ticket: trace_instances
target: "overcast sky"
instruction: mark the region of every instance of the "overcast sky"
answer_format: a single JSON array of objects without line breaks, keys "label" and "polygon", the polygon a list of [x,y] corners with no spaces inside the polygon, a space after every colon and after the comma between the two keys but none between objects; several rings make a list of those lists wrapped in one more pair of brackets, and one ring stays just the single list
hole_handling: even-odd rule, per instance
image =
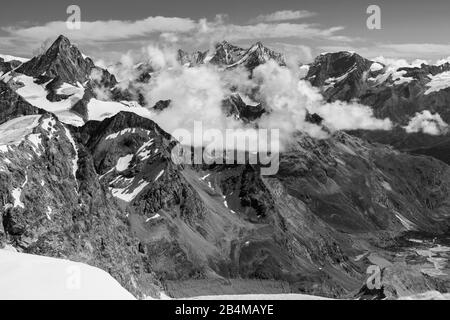
[{"label": "overcast sky", "polygon": [[[244,46],[259,41],[272,48],[296,56],[305,62],[323,51],[351,50],[369,58],[380,56],[412,60],[418,58],[433,60],[450,56],[450,39],[447,34],[450,29],[450,0],[430,0],[426,1],[412,0],[316,0],[312,1],[292,0],[219,0],[175,0],[77,1],[55,0],[26,1],[14,0],[3,6],[0,13],[0,53],[31,57],[43,43],[48,44],[60,34],[66,35],[86,53],[97,59],[113,59],[130,50],[136,50],[150,43],[179,47],[191,51],[195,49],[207,49],[217,41],[225,40]],[[66,10],[69,4],[77,4],[81,9],[82,29],[74,31],[68,29],[65,22],[68,16]],[[367,7],[372,4],[381,7],[381,30],[369,30],[366,25]]]}]

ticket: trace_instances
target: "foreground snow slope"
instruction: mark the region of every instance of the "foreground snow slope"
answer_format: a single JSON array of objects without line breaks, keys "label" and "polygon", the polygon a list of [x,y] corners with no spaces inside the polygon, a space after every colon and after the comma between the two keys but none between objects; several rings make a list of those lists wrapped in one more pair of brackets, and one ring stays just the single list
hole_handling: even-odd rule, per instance
[{"label": "foreground snow slope", "polygon": [[229,295],[207,296],[202,296],[190,298],[187,300],[334,300],[328,298],[303,294],[247,294],[245,295]]},{"label": "foreground snow slope", "polygon": [[4,250],[0,250],[0,299],[56,299],[60,300],[83,299],[111,299],[109,300],[135,299],[130,293],[120,286],[120,284],[107,273],[97,268],[80,263],[65,260],[33,255],[25,254]]}]

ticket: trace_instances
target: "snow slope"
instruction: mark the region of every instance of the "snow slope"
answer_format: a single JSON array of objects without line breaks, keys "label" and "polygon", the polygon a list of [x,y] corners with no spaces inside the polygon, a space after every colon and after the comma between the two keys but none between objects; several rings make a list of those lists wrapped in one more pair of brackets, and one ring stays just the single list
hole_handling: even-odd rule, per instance
[{"label": "snow slope", "polygon": [[84,89],[81,84],[74,86],[65,83],[58,91],[58,94],[63,94],[70,95],[70,97],[56,102],[49,101],[47,98],[48,93],[45,87],[48,83],[40,84],[35,83],[35,78],[24,75],[20,75],[12,77],[9,73],[1,78],[5,82],[12,80],[23,85],[15,91],[32,105],[53,113],[57,115],[62,122],[76,126],[82,126],[84,123],[82,118],[70,111],[71,107],[84,97]]},{"label": "snow slope", "polygon": [[29,61],[30,59],[18,57],[13,56],[9,55],[0,54],[0,58],[2,58],[5,62],[9,62],[15,60],[23,63]]},{"label": "snow slope", "polygon": [[102,270],[80,263],[65,260],[26,254],[0,249],[0,299],[21,299],[44,300],[48,299],[63,300],[71,300],[86,299],[93,300],[97,299],[118,300],[126,299],[127,300],[134,299],[133,295],[127,291],[114,279],[109,274]]},{"label": "snow slope", "polygon": [[13,119],[1,125],[0,126],[0,145],[17,145],[24,139],[26,135],[30,134],[35,127],[39,124],[40,115],[32,115],[30,116],[24,116]]},{"label": "snow slope", "polygon": [[94,98],[89,101],[87,106],[88,110],[88,116],[89,120],[101,121],[118,113],[122,111],[131,112],[135,113],[141,116],[146,118],[151,119],[153,115],[149,110],[136,104],[131,104],[126,101],[119,102],[111,101],[102,101]]},{"label": "snow slope", "polygon": [[250,294],[246,295],[228,295],[206,296],[202,296],[191,298],[189,300],[333,300],[326,298],[322,297],[303,294]]},{"label": "snow slope", "polygon": [[431,81],[426,85],[430,88],[425,92],[425,95],[427,95],[447,88],[450,87],[450,72],[444,72],[434,76],[430,75]]}]

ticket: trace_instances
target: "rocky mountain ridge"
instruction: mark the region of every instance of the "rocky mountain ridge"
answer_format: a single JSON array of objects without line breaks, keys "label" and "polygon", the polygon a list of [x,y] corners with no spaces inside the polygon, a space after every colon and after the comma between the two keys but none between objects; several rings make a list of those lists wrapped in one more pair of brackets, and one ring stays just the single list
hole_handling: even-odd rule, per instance
[{"label": "rocky mountain ridge", "polygon": [[[280,155],[280,169],[275,176],[262,177],[259,165],[245,164],[190,165],[173,163],[172,150],[178,143],[141,109],[128,102],[86,100],[79,110],[84,110],[84,121],[76,126],[68,124],[65,112],[73,108],[72,104],[62,112],[53,105],[76,95],[82,102],[90,88],[78,86],[70,81],[83,79],[89,67],[71,75],[77,51],[60,38],[60,44],[50,47],[47,58],[64,47],[66,56],[55,55],[54,59],[65,65],[57,67],[51,59],[37,57],[1,78],[0,86],[0,244],[11,246],[22,252],[58,257],[88,263],[107,271],[137,297],[158,296],[163,291],[174,297],[231,293],[305,293],[333,297],[383,296],[391,298],[434,290],[448,290],[450,282],[445,265],[429,263],[431,258],[444,260],[443,256],[422,255],[425,245],[435,250],[435,239],[445,238],[449,228],[450,166],[433,158],[403,153],[391,147],[371,143],[345,132],[338,132],[323,140],[314,139],[299,132],[287,150]],[[329,85],[330,99],[348,99],[365,91],[364,79],[382,74],[367,60],[347,52],[321,57],[311,66],[307,78],[320,87]],[[223,43],[218,47],[217,62],[232,66],[238,62],[251,69],[272,54],[258,45],[254,49],[245,50]],[[260,106],[249,106],[236,94],[224,107],[225,112],[249,122],[261,115]],[[374,264],[383,266],[383,285],[381,292],[371,293],[364,288],[367,267]],[[38,107],[42,101],[33,99],[24,88],[43,88],[42,97],[54,92],[44,105],[47,110]],[[53,77],[40,86],[36,70],[46,69]],[[385,80],[396,88],[394,76]],[[321,122],[316,116],[309,115],[311,121]],[[442,69],[429,68],[429,72],[438,72]],[[445,252],[444,241],[438,252]]]}]

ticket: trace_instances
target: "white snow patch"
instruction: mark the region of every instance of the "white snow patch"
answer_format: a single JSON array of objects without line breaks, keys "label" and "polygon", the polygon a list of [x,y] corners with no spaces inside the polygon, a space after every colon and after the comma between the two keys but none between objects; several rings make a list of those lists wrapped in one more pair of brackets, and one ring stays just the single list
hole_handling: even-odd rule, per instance
[{"label": "white snow patch", "polygon": [[357,69],[357,64],[353,65],[351,69],[350,69],[344,74],[338,77],[333,77],[326,79],[324,83],[325,83],[324,88],[325,91],[330,88],[335,86],[335,84],[340,82],[346,79],[351,73]]},{"label": "white snow patch", "polygon": [[364,253],[359,255],[355,257],[354,261],[357,262],[359,261],[363,258],[369,253],[367,252]]},{"label": "white snow patch", "polygon": [[256,300],[254,301],[261,300],[332,300],[334,299],[322,297],[303,294],[245,294],[243,295],[221,295],[201,296],[189,298],[189,300]]},{"label": "white snow patch", "polygon": [[406,60],[397,60],[387,59],[383,57],[379,57],[374,60],[376,64],[377,63],[386,65],[385,69],[386,69],[384,73],[379,74],[376,78],[370,78],[369,80],[373,81],[378,84],[384,83],[386,81],[391,77],[391,78],[395,85],[399,85],[404,83],[408,83],[414,80],[413,78],[409,77],[403,77],[408,72],[404,70],[399,71],[400,68],[409,67],[413,67],[417,65],[420,66],[419,61],[413,62],[413,64],[409,64]]},{"label": "white snow patch", "polygon": [[137,153],[138,155],[141,159],[143,161],[149,158],[150,158],[152,150],[148,148],[153,145],[153,143],[154,139],[151,139],[145,143],[138,149]]},{"label": "white snow patch", "polygon": [[401,223],[405,228],[405,229],[409,231],[410,230],[414,230],[415,228],[415,227],[414,223],[413,223],[404,217],[399,213],[395,213],[395,215]]},{"label": "white snow patch", "polygon": [[28,139],[31,143],[33,147],[34,151],[37,155],[41,155],[40,148],[40,147],[42,143],[41,134],[30,134],[28,137]]},{"label": "white snow patch", "polygon": [[165,170],[163,170],[165,169],[161,170],[154,180],[156,182],[163,174]]},{"label": "white snow patch", "polygon": [[12,195],[14,199],[14,207],[18,207],[25,208],[24,204],[23,203],[20,199],[22,193],[22,189],[20,188],[16,188],[12,190]]},{"label": "white snow patch", "polygon": [[[73,175],[76,181],[76,174],[78,170],[78,162],[79,158],[78,153],[78,149],[74,139],[69,130],[67,127],[64,127],[66,135],[72,145],[73,148],[75,153],[75,157],[72,161],[73,169]],[[78,186],[78,181],[77,184]]]},{"label": "white snow patch", "polygon": [[150,184],[148,182],[144,180],[139,180],[139,184],[136,188],[132,189],[131,186],[130,186],[123,188],[112,188],[111,191],[114,197],[116,197],[124,201],[129,202],[131,201]]},{"label": "white snow patch", "polygon": [[104,139],[107,140],[111,140],[116,138],[122,135],[129,133],[129,134],[144,133],[148,135],[150,134],[150,131],[148,130],[143,129],[139,128],[127,128],[115,133],[109,135]]},{"label": "white snow patch", "polygon": [[135,113],[143,117],[151,119],[152,115],[151,111],[145,108],[140,106],[128,105],[124,103],[111,101],[103,101],[95,99],[91,99],[87,105],[88,111],[88,116],[89,120],[94,120],[101,121],[106,118],[111,117],[122,111],[126,111]]},{"label": "white snow patch", "polygon": [[9,152],[9,146],[7,145],[0,145],[0,152],[5,153]]},{"label": "white snow patch", "polygon": [[19,253],[0,249],[0,290],[0,299],[39,300],[98,300],[102,299],[109,300],[126,300],[136,299],[105,271],[81,263],[41,256]]},{"label": "white snow patch", "polygon": [[393,72],[392,75],[392,79],[394,80],[394,84],[397,85],[408,83],[414,80],[412,77],[404,77],[404,75],[408,72],[404,70],[400,71],[396,70],[398,71]]},{"label": "white snow patch", "polygon": [[206,176],[199,178],[204,181],[204,180],[210,176],[212,174],[209,174],[205,175]]},{"label": "white snow patch", "polygon": [[1,57],[4,61],[5,62],[18,61],[23,63],[29,61],[29,59],[27,58],[18,57],[9,55],[0,54],[0,59]]},{"label": "white snow patch", "polygon": [[115,169],[119,172],[125,171],[129,167],[130,163],[133,158],[133,154],[128,154],[130,155],[127,155],[118,159]]},{"label": "white snow patch", "polygon": [[71,107],[84,97],[84,88],[80,85],[77,87],[73,87],[73,94],[68,98],[60,101],[52,102],[47,99],[48,92],[45,88],[47,82],[41,85],[34,83],[34,78],[24,75],[20,75],[14,78],[14,80],[23,83],[23,87],[19,88],[16,92],[23,97],[26,101],[35,106],[56,114],[61,122],[79,126],[85,124],[81,117],[70,111]]},{"label": "white snow patch", "polygon": [[437,92],[450,87],[450,71],[449,71],[434,75],[436,76],[430,75],[431,81],[426,86],[430,88],[423,94],[427,95],[434,92]]},{"label": "white snow patch", "polygon": [[2,151],[8,152],[8,148],[4,146],[13,145],[17,145],[21,143],[25,137],[31,133],[34,128],[38,125],[41,116],[37,115],[33,115],[29,116],[24,116],[13,119],[7,122],[0,125],[0,146],[2,146]]},{"label": "white snow patch", "polygon": [[52,219],[51,220],[51,215],[53,211],[51,207],[49,206],[48,205],[46,215],[47,219],[51,221]]},{"label": "white snow patch", "polygon": [[246,105],[249,106],[258,106],[259,104],[259,103],[253,100],[248,96],[244,94],[240,94],[241,98]]},{"label": "white snow patch", "polygon": [[375,62],[371,65],[370,70],[370,71],[374,72],[382,70],[384,67],[383,65],[377,62]]},{"label": "white snow patch", "polygon": [[392,189],[389,183],[385,181],[384,180],[381,184],[383,187],[384,188],[389,191],[392,191]]},{"label": "white snow patch", "polygon": [[43,120],[41,126],[44,130],[48,131],[49,135],[49,139],[52,139],[57,130],[55,127],[56,123],[56,121],[53,117],[49,117],[44,119]]},{"label": "white snow patch", "polygon": [[149,218],[147,218],[145,222],[148,222],[152,220],[157,219],[161,217],[160,214],[155,214],[155,215]]}]

